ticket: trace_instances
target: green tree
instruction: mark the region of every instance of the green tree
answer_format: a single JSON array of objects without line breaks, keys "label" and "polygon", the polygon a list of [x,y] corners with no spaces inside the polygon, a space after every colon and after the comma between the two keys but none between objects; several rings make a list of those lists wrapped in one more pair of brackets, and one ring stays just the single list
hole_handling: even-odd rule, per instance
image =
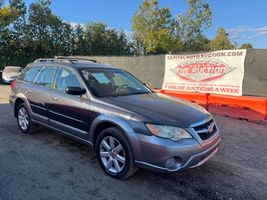
[{"label": "green tree", "polygon": [[124,31],[120,31],[118,34],[117,32],[118,36],[117,40],[118,40],[117,44],[116,44],[118,48],[117,53],[119,55],[126,55],[131,54],[131,49],[132,45],[128,40],[126,33]]},{"label": "green tree", "polygon": [[240,49],[249,49],[253,48],[252,44],[248,43],[244,43],[246,44],[241,45]]},{"label": "green tree", "polygon": [[13,13],[13,20],[12,24],[14,29],[19,30],[21,29],[26,22],[26,14],[27,10],[25,4],[26,3],[22,0],[9,0],[9,4],[12,9],[11,9]]},{"label": "green tree", "polygon": [[[8,64],[13,65],[18,65],[25,60],[22,55],[23,37],[24,33],[22,29],[22,28],[25,23],[26,8],[25,4],[23,0],[9,0],[9,4],[5,5],[4,7],[0,8],[1,12],[0,23],[0,66],[3,67]],[[5,10],[6,17],[2,17],[3,15],[3,10]],[[3,0],[2,2],[1,0],[0,5],[3,5]]]},{"label": "green tree", "polygon": [[53,48],[52,53],[54,55],[69,55],[73,54],[74,50],[74,41],[75,37],[73,29],[69,23],[63,21],[59,18],[53,15],[52,19],[51,17],[50,28],[50,36],[49,41],[50,39],[50,44]]},{"label": "green tree", "polygon": [[106,41],[107,40],[106,36],[106,32],[107,28],[105,24],[101,23],[90,23],[86,25],[85,30],[85,38],[87,49],[87,50],[86,54],[93,55],[105,55]]},{"label": "green tree", "polygon": [[9,5],[4,5],[4,0],[0,0],[0,27],[1,29],[6,27],[15,19],[16,11],[17,10],[15,10]]},{"label": "green tree", "polygon": [[26,40],[27,48],[25,49],[30,49],[30,48],[34,50],[30,57],[34,59],[42,57],[52,57],[55,55],[68,55],[72,54],[74,47],[74,35],[73,30],[70,24],[63,21],[60,18],[53,14],[50,8],[51,0],[39,0],[36,2],[31,4],[29,10],[29,14],[27,28],[27,42]]},{"label": "green tree", "polygon": [[139,8],[135,13],[132,19],[132,28],[134,32],[134,38],[139,47],[143,45],[143,53],[164,53],[175,50],[179,49],[180,45],[180,40],[175,33],[177,26],[175,26],[176,23],[171,14],[169,8],[159,8],[158,1],[156,0],[144,0]]},{"label": "green tree", "polygon": [[212,15],[209,4],[207,3],[203,3],[202,0],[187,0],[187,5],[188,3],[189,8],[186,15],[178,15],[178,21],[181,37],[183,41],[185,50],[195,51],[198,50],[205,50],[208,48],[207,43],[208,40],[206,38],[203,34],[203,31],[211,26],[211,21]]},{"label": "green tree", "polygon": [[220,50],[233,49],[234,47],[235,46],[231,44],[230,40],[229,40],[225,31],[223,28],[219,28],[217,31],[215,38],[212,40],[211,40],[209,44],[210,50]]},{"label": "green tree", "polygon": [[87,49],[86,45],[87,46],[85,42],[85,36],[84,29],[79,23],[74,29],[74,50],[73,54],[76,55],[87,55]]},{"label": "green tree", "polygon": [[6,65],[16,65],[23,66],[37,58],[44,57],[53,57],[56,55],[119,55],[131,54],[133,48],[126,35],[123,31],[118,31],[108,27],[104,24],[100,23],[91,23],[85,28],[81,26],[72,27],[70,23],[64,21],[53,13],[50,8],[51,0],[38,0],[30,4],[28,11],[26,8],[24,0],[9,0],[7,4],[2,0],[0,0],[0,69]]},{"label": "green tree", "polygon": [[210,41],[203,35],[201,35],[183,42],[183,51],[205,51],[209,50],[209,43]]},{"label": "green tree", "polygon": [[81,39],[85,42],[84,43],[80,43],[81,47],[78,47],[78,49],[83,49],[87,50],[84,53],[88,55],[122,55],[129,54],[130,52],[130,45],[127,39],[126,34],[122,31],[118,31],[114,29],[108,28],[106,24],[100,23],[90,23],[85,26],[84,37]]}]

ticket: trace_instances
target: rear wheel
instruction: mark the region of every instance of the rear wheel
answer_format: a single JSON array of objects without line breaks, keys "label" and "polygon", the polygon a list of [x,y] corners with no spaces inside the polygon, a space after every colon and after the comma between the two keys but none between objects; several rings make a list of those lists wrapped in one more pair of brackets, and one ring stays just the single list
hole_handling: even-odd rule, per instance
[{"label": "rear wheel", "polygon": [[120,179],[125,179],[134,174],[137,170],[134,166],[133,156],[129,145],[123,133],[119,129],[112,127],[113,128],[108,128],[102,131],[98,137],[96,142],[96,146],[97,156],[100,164],[103,169],[109,176]]},{"label": "rear wheel", "polygon": [[18,125],[20,129],[23,133],[31,133],[35,131],[36,130],[33,124],[32,123],[30,115],[25,104],[23,103],[19,105],[17,109],[17,119]]}]

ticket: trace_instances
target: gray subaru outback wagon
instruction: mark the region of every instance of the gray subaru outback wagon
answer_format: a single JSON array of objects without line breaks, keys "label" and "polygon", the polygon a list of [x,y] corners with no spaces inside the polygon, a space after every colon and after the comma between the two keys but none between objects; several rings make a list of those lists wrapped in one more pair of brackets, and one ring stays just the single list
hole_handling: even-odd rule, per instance
[{"label": "gray subaru outback wagon", "polygon": [[31,133],[37,125],[42,125],[89,145],[95,149],[100,165],[107,174],[116,178],[124,179],[130,176],[139,168],[143,168],[164,173],[175,172],[201,165],[208,160],[217,152],[220,141],[220,136],[218,128],[210,113],[201,107],[190,102],[154,92],[140,82],[137,78],[125,71],[108,65],[98,64],[93,61],[67,58],[59,59],[39,59],[28,65],[16,80],[11,85],[10,103],[14,106],[14,113],[20,129],[23,133]]}]

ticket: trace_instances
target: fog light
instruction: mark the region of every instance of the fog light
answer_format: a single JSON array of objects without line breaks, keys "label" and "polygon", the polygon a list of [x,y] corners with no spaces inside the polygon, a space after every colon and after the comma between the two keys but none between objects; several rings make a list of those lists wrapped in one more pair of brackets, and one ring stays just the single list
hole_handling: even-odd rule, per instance
[{"label": "fog light", "polygon": [[176,161],[174,158],[172,158],[168,159],[165,163],[165,167],[170,169],[175,167]]}]

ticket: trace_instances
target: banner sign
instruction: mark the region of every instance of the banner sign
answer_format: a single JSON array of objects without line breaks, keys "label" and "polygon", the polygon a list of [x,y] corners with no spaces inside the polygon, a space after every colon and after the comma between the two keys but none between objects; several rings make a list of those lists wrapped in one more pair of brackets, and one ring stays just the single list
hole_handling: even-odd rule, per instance
[{"label": "banner sign", "polygon": [[242,86],[244,74],[244,65],[246,54],[246,50],[223,50],[221,51],[209,52],[197,54],[187,55],[166,55],[165,60],[165,72],[162,89],[168,90],[183,91],[192,92],[209,93],[213,93],[229,95],[242,96]]}]

